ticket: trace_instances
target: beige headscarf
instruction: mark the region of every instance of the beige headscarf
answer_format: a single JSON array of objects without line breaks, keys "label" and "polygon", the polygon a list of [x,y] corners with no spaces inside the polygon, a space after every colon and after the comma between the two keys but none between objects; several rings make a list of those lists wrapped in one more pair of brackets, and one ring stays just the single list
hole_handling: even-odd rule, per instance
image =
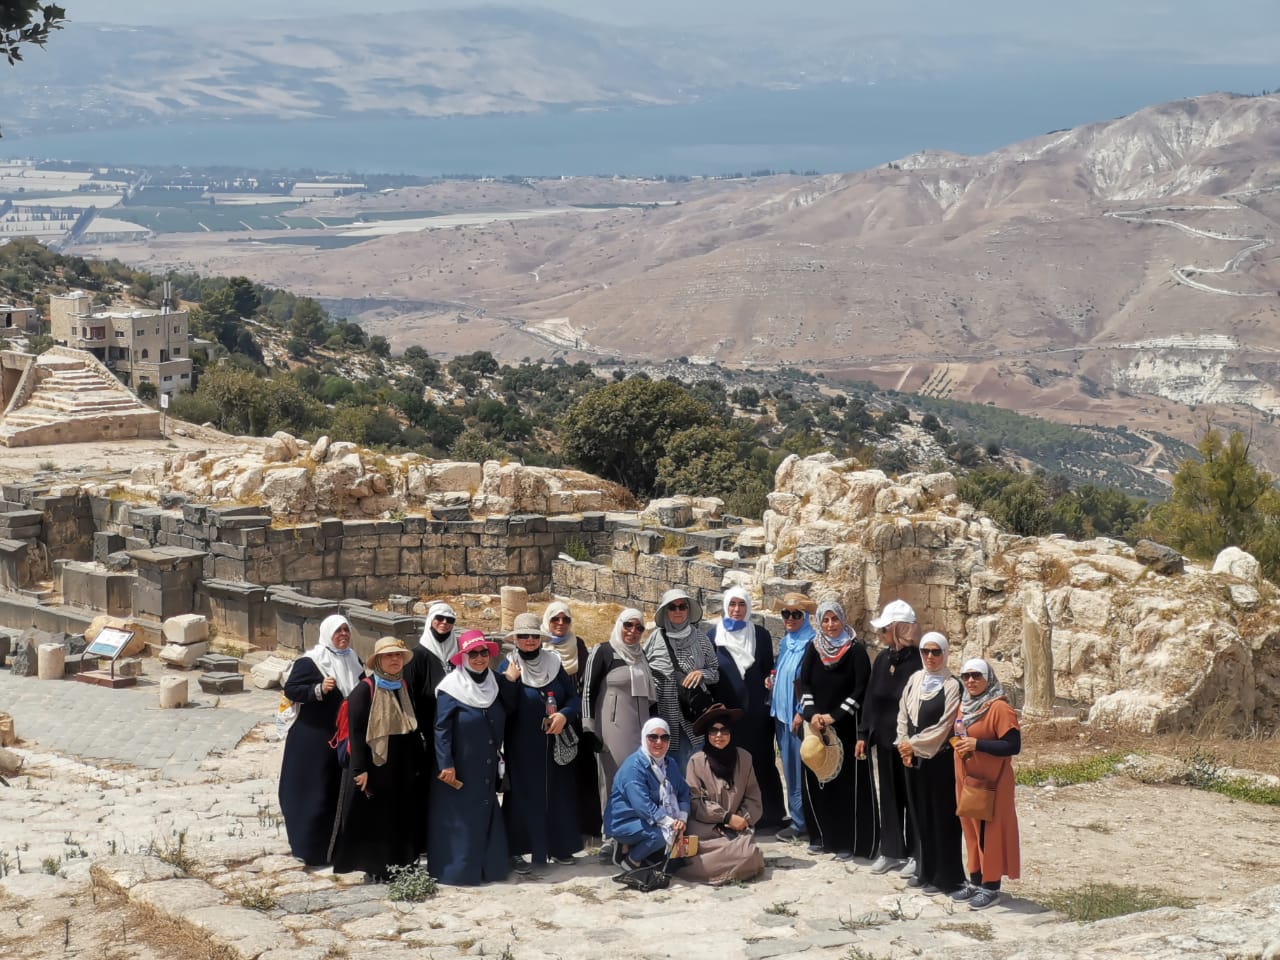
[{"label": "beige headscarf", "polygon": [[572,628],[562,637],[555,637],[551,629],[551,619],[555,616],[561,614],[572,618],[572,614],[568,605],[562,601],[554,601],[548,605],[544,612],[542,622],[542,630],[549,638],[544,643],[544,648],[553,651],[559,656],[566,673],[572,677],[578,670],[578,648],[576,635]]},{"label": "beige headscarf", "polygon": [[392,675],[383,672],[381,653],[397,650],[404,651],[403,641],[385,637],[378,640],[371,660],[373,665],[374,685],[366,734],[366,739],[374,766],[384,766],[388,757],[388,743],[391,736],[413,732],[418,729],[416,715],[406,686],[403,682],[403,672]]}]

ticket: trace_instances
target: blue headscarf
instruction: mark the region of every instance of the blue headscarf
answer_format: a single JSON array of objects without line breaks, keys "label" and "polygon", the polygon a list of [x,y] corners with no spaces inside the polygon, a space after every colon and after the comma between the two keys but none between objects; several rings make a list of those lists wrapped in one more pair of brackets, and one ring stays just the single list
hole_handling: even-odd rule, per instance
[{"label": "blue headscarf", "polygon": [[[789,724],[796,713],[795,683],[803,657],[816,632],[810,622],[809,615],[806,611],[799,626],[792,631],[784,630],[779,642],[778,655],[775,662],[775,674],[771,700],[771,715],[777,719]],[[784,621],[784,625],[796,621]]]}]

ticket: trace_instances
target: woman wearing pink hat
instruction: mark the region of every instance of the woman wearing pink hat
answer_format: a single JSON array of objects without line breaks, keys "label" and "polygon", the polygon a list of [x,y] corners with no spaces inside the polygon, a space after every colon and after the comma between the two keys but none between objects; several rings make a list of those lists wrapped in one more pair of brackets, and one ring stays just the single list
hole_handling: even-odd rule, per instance
[{"label": "woman wearing pink hat", "polygon": [[483,631],[471,630],[458,637],[459,650],[449,658],[456,669],[447,674],[436,689],[435,752],[439,773],[432,789],[428,868],[431,875],[446,884],[473,885],[506,879],[510,869],[506,832],[497,797],[499,779],[498,760],[507,719],[514,702],[515,686],[491,668],[499,653],[498,645],[486,639]]}]

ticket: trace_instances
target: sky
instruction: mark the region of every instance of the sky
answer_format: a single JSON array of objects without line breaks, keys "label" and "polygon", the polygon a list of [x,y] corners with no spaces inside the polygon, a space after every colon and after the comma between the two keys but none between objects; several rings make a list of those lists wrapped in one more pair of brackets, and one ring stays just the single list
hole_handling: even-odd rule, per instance
[{"label": "sky", "polygon": [[1277,62],[1280,36],[1280,4],[1275,0],[1233,0],[1230,17],[1209,15],[1204,0],[974,0],[966,4],[955,0],[805,0],[800,4],[766,0],[544,0],[539,3],[468,0],[277,0],[222,0],[212,5],[161,0],[63,0],[71,18],[85,21],[171,24],[197,22],[216,10],[216,18],[288,18],[314,16],[350,16],[353,8],[365,13],[461,8],[485,5],[540,7],[588,19],[626,25],[652,24],[666,27],[779,23],[784,28],[787,21],[838,19],[847,24],[852,18],[869,32],[921,33],[1000,33],[1037,41],[1056,41],[1082,49],[1126,47],[1205,60]]}]

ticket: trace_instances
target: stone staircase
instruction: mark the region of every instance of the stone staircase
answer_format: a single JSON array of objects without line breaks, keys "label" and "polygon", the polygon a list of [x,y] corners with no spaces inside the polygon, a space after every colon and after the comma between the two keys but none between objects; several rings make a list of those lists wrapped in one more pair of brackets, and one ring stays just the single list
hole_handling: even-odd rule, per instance
[{"label": "stone staircase", "polygon": [[56,348],[37,357],[26,375],[33,378],[25,399],[19,396],[16,405],[0,416],[0,445],[13,447],[160,436],[160,413],[142,403],[90,354]]}]

